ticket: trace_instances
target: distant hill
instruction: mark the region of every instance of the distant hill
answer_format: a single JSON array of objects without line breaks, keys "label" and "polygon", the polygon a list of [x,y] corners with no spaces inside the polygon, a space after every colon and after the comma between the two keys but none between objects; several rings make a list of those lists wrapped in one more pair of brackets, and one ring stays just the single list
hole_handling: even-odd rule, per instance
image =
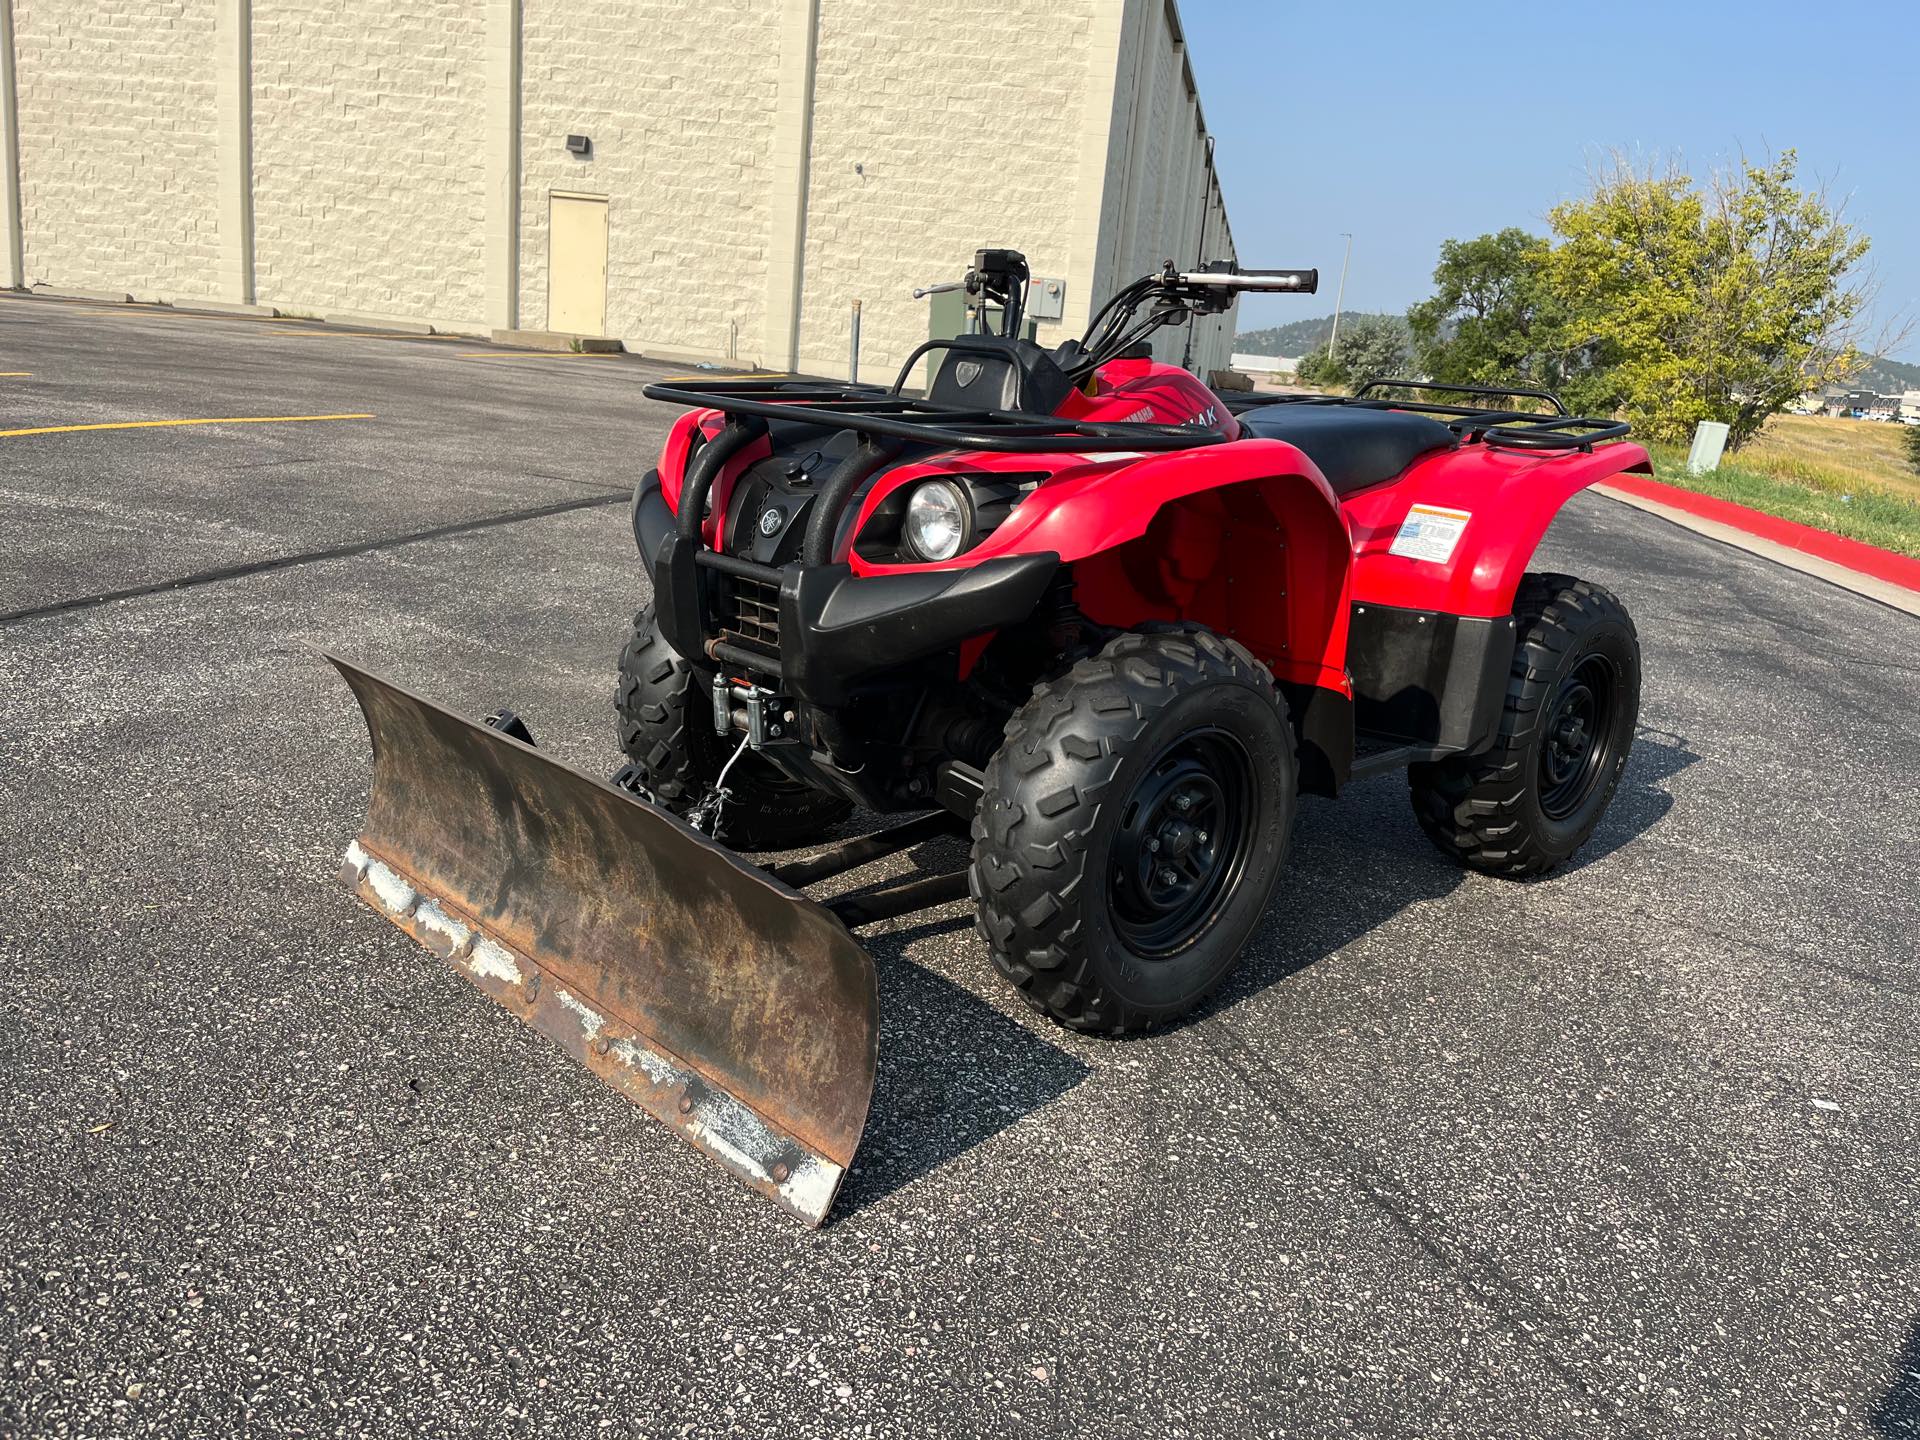
[{"label": "distant hill", "polygon": [[1897,394],[1907,390],[1920,389],[1920,366],[1881,357],[1870,362],[1849,384],[1862,389],[1869,389],[1882,394]]},{"label": "distant hill", "polygon": [[[1277,356],[1301,357],[1325,345],[1330,337],[1333,317],[1329,315],[1273,327],[1242,331],[1235,336],[1233,348],[1236,353]],[[1880,357],[1868,362],[1862,370],[1846,382],[1847,386],[1883,394],[1896,394],[1920,388],[1920,365]],[[1382,319],[1406,331],[1405,314],[1350,311],[1343,314],[1342,325],[1361,319]]]},{"label": "distant hill", "polygon": [[[1331,314],[1320,318],[1300,320],[1279,326],[1238,332],[1232,347],[1236,353],[1277,356],[1300,357],[1325,345],[1331,336],[1333,318]],[[1342,314],[1342,325],[1361,319],[1383,320],[1405,329],[1405,314],[1349,311]]]}]

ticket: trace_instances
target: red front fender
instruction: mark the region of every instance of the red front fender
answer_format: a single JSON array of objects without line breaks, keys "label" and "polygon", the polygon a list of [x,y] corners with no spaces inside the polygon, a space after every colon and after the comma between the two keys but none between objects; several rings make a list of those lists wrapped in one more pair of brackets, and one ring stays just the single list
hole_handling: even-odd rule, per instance
[{"label": "red front fender", "polygon": [[1077,600],[1088,616],[1102,623],[1128,628],[1148,620],[1192,620],[1239,640],[1282,679],[1348,692],[1345,663],[1349,601],[1350,541],[1336,501],[1320,472],[1295,446],[1259,439],[1154,456],[1089,454],[1085,465],[1052,480],[1029,497],[999,529],[965,558],[970,565],[997,555],[1052,551],[1074,566]]}]

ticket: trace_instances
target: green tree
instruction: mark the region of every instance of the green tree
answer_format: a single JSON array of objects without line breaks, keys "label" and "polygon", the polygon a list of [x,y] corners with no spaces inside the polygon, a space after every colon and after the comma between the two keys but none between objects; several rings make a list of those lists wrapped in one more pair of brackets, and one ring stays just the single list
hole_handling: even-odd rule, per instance
[{"label": "green tree", "polygon": [[1304,384],[1355,385],[1369,378],[1400,375],[1408,363],[1407,333],[1395,317],[1361,316],[1342,326],[1335,353],[1323,346],[1301,359],[1297,375]]},{"label": "green tree", "polygon": [[1327,346],[1323,345],[1310,351],[1300,359],[1296,368],[1296,378],[1301,384],[1322,385],[1336,383],[1332,370],[1330,352]]},{"label": "green tree", "polygon": [[[1550,242],[1515,227],[1468,241],[1445,241],[1434,273],[1434,296],[1408,311],[1415,367],[1427,378],[1440,383],[1496,386],[1514,384],[1573,393],[1592,373],[1585,337],[1570,334],[1567,313],[1552,284]],[[1597,388],[1587,385],[1579,403],[1610,409],[1617,399],[1603,382]]]},{"label": "green tree", "polygon": [[1620,165],[1598,179],[1591,197],[1557,207],[1549,217],[1559,242],[1549,253],[1548,284],[1565,313],[1566,335],[1591,337],[1590,353],[1616,389],[1628,418],[1649,438],[1682,443],[1701,419],[1729,424],[1731,449],[1756,435],[1766,420],[1810,389],[1841,379],[1859,367],[1858,328],[1867,295],[1854,277],[1870,245],[1821,194],[1795,188],[1796,154],[1789,149],[1768,165],[1747,164],[1700,187],[1679,172],[1641,173]]}]

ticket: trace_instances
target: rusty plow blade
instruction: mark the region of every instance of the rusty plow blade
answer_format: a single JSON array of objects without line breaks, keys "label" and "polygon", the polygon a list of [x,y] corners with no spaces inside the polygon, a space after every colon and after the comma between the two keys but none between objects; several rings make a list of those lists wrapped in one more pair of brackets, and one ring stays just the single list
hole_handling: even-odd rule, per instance
[{"label": "rusty plow blade", "polygon": [[877,1002],[873,963],[839,918],[665,812],[329,654],[354,691],[371,733],[374,763],[365,831],[347,850],[340,877],[369,905],[743,1182],[814,1226],[823,1222],[863,1132],[875,1077]]}]

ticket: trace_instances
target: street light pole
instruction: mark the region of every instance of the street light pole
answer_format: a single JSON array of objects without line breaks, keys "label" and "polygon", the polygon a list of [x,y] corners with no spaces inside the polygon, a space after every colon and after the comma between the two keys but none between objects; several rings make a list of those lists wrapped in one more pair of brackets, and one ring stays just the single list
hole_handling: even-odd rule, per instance
[{"label": "street light pole", "polygon": [[1330,360],[1336,355],[1338,332],[1344,297],[1344,289],[1351,253],[1353,237],[1351,232],[1342,232],[1346,243],[1336,301],[1336,308],[1328,350]]}]

